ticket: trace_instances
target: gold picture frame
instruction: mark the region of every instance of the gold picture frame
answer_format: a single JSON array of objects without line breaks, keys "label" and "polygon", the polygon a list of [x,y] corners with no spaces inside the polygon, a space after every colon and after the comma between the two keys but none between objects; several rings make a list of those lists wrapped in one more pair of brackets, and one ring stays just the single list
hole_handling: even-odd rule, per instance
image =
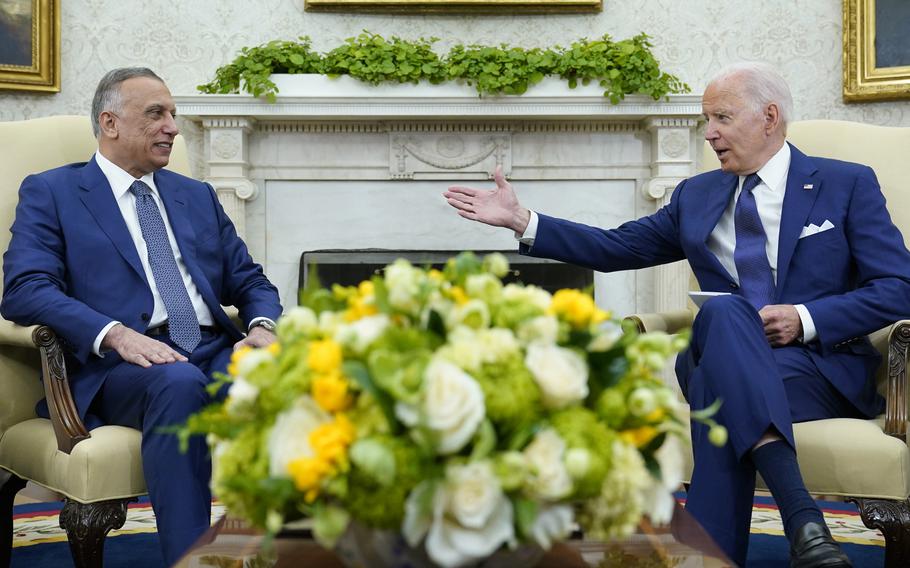
[{"label": "gold picture frame", "polygon": [[311,12],[369,12],[423,14],[445,13],[452,14],[511,14],[590,13],[602,11],[602,0],[305,0],[305,10]]},{"label": "gold picture frame", "polygon": [[5,0],[0,7],[0,90],[9,90],[43,92],[60,92],[60,0]]},{"label": "gold picture frame", "polygon": [[[910,98],[910,57],[885,64],[878,60],[882,46],[876,43],[876,35],[882,31],[876,24],[877,11],[876,0],[843,0],[843,100],[849,102]],[[878,8],[887,9],[895,6],[895,11],[906,10],[907,6],[893,2],[903,2],[903,0],[879,0],[880,4]],[[898,19],[906,11],[891,15]],[[894,23],[894,19],[885,19],[889,24]],[[900,49],[910,49],[909,44]],[[905,38],[910,37],[906,34],[900,34]],[[910,38],[900,40],[910,42]]]}]

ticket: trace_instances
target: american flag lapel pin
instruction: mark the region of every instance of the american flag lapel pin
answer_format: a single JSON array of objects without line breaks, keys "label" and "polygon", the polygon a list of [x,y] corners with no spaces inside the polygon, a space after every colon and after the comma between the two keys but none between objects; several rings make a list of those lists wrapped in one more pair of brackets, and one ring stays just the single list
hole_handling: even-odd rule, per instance
[{"label": "american flag lapel pin", "polygon": [[804,184],[803,187],[804,190],[811,190],[814,188],[814,184],[808,183],[810,184]]}]

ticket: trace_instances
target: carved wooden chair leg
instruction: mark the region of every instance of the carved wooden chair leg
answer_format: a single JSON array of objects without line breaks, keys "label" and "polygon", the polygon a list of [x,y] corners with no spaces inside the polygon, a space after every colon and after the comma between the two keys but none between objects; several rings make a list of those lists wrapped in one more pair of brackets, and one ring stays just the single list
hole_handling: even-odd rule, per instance
[{"label": "carved wooden chair leg", "polygon": [[76,568],[102,568],[104,543],[107,533],[111,530],[121,528],[125,522],[128,503],[137,499],[128,498],[83,504],[67,498],[59,517],[60,527],[66,530],[74,563]]},{"label": "carved wooden chair leg", "polygon": [[26,480],[20,478],[15,475],[11,474],[9,478],[0,488],[0,567],[5,568],[9,567],[11,559],[11,554],[13,530],[13,505],[16,494],[27,484]]},{"label": "carved wooden chair leg", "polygon": [[847,500],[856,503],[858,507],[865,526],[880,530],[885,538],[886,542],[885,557],[885,568],[894,568],[910,566],[910,499],[901,501],[874,499],[848,498]]}]

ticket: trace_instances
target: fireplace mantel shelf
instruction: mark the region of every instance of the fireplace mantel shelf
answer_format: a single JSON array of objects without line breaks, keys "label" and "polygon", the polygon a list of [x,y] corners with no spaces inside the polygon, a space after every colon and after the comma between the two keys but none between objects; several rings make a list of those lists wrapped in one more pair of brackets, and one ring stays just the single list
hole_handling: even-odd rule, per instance
[{"label": "fireplace mantel shelf", "polygon": [[174,98],[181,115],[195,120],[223,117],[246,117],[260,120],[305,119],[359,120],[368,119],[454,119],[490,118],[635,120],[650,117],[697,117],[701,115],[700,95],[673,95],[657,101],[645,96],[630,96],[615,105],[602,96],[600,88],[593,84],[572,89],[556,78],[549,78],[519,96],[480,97],[470,86],[454,84],[430,85],[391,85],[369,86],[348,77],[332,79],[319,75],[285,76],[278,82],[279,94],[275,103],[247,95],[182,95]]}]

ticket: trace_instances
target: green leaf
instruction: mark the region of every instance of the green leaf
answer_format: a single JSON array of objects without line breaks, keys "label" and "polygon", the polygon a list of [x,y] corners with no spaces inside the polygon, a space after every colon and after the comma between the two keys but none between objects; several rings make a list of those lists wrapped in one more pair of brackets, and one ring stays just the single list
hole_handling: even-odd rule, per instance
[{"label": "green leaf", "polygon": [[385,392],[377,387],[373,381],[365,365],[359,361],[346,360],[343,364],[343,369],[345,375],[354,379],[361,388],[372,396],[380,407],[386,419],[393,434],[397,434],[399,427],[398,421],[395,418],[393,402],[392,398]]}]

